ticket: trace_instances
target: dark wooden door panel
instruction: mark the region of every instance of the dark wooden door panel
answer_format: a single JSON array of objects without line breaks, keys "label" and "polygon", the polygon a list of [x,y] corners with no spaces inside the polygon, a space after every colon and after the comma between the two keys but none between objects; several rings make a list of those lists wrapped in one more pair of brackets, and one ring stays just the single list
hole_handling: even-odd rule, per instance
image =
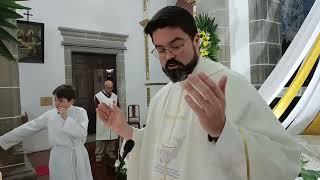
[{"label": "dark wooden door panel", "polygon": [[[94,95],[101,90],[102,90],[104,81],[110,79],[114,81],[114,90],[117,95],[116,90],[117,85],[115,76],[116,74],[116,57],[113,55],[86,54],[86,53],[72,53],[72,81],[73,85],[76,89],[76,94],[75,105],[78,106],[83,107],[87,112],[89,120],[88,131],[89,134],[92,134],[96,132],[96,116],[94,100]],[[106,69],[110,71],[110,69],[113,69],[113,73],[107,73]]]}]

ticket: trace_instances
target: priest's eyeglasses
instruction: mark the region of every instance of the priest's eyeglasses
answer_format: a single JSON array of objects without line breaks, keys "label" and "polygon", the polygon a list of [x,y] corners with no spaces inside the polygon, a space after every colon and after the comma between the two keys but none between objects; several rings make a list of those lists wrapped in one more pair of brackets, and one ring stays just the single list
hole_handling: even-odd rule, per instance
[{"label": "priest's eyeglasses", "polygon": [[182,51],[184,46],[184,42],[183,44],[175,45],[171,45],[168,47],[167,48],[163,47],[155,47],[151,52],[155,57],[161,59],[165,59],[167,54],[167,52],[169,52],[174,55],[176,56],[180,54]]}]

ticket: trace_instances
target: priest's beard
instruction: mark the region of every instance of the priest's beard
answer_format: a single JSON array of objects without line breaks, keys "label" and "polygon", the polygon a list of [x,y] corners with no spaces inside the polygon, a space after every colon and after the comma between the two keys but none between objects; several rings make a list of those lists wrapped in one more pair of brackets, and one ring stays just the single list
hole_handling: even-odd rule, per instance
[{"label": "priest's beard", "polygon": [[[164,68],[162,66],[162,69],[172,82],[178,82],[182,81],[186,79],[188,75],[192,73],[198,62],[198,56],[196,55],[195,48],[194,49],[194,56],[190,62],[189,63],[185,65],[174,58],[168,60]],[[174,69],[169,69],[170,64],[171,65],[175,65],[178,67]]]}]

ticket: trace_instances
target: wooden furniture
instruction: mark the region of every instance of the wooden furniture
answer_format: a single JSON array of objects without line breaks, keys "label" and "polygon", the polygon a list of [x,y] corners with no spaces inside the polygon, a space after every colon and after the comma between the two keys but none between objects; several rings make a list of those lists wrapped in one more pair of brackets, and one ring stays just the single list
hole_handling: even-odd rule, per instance
[{"label": "wooden furniture", "polygon": [[134,105],[128,105],[128,124],[135,127],[140,129],[140,109],[139,105],[138,105],[132,104]]}]

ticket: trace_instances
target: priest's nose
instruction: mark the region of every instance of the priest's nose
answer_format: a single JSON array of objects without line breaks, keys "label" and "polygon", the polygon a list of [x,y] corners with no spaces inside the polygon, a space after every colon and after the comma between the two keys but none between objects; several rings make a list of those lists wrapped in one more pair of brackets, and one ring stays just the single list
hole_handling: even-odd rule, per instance
[{"label": "priest's nose", "polygon": [[165,60],[167,61],[171,59],[176,57],[176,55],[170,51],[166,51],[165,56]]},{"label": "priest's nose", "polygon": [[172,53],[171,52],[167,52],[163,59],[160,58],[161,63],[162,67],[166,68],[165,67],[165,66],[170,59],[175,59],[176,56]]}]

